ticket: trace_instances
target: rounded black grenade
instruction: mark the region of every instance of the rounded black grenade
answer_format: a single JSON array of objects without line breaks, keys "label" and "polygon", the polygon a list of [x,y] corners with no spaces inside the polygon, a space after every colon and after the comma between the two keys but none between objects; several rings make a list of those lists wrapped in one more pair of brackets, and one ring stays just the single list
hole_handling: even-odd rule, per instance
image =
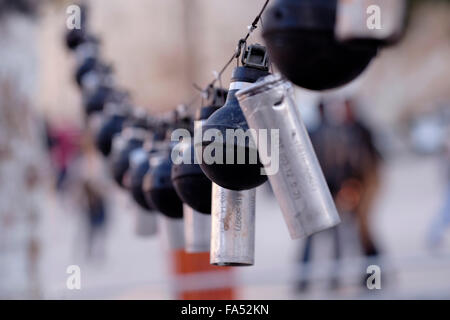
[{"label": "rounded black grenade", "polygon": [[[250,83],[255,83],[259,78],[269,75],[267,68],[256,68],[249,66],[243,66],[234,68],[228,96],[224,106],[212,114],[203,125],[202,132],[202,153],[203,159],[200,165],[202,170],[210,180],[224,188],[234,190],[244,190],[251,189],[260,185],[267,180],[267,175],[261,175],[262,165],[259,160],[258,156],[254,159],[255,149],[250,147],[249,138],[245,138],[245,145],[243,148],[238,146],[235,138],[233,141],[227,141],[226,136],[226,130],[230,129],[234,130],[241,129],[249,136],[248,125],[235,95],[236,92]],[[216,152],[211,150],[212,143],[223,150],[222,164],[207,162],[205,158],[210,154],[214,156]],[[208,141],[205,137],[205,133],[211,129],[216,129],[221,133],[222,141]],[[234,149],[234,158],[232,163],[226,163],[227,157],[227,150]],[[245,151],[245,163],[239,165],[237,153]],[[255,159],[256,161],[252,163],[248,160]]]},{"label": "rounded black grenade", "polygon": [[[111,160],[111,164],[113,176],[114,180],[118,183],[118,185],[125,188],[124,182],[124,178],[129,168],[130,162],[130,154],[135,150],[142,147],[144,143],[143,139],[139,137],[134,137],[133,135],[124,137],[122,136],[116,137],[123,140],[119,148],[113,151]],[[126,128],[131,130],[135,128],[133,128]]]},{"label": "rounded black grenade", "polygon": [[92,113],[99,112],[103,111],[103,108],[113,92],[112,88],[109,87],[104,85],[99,85],[94,91],[94,92],[88,94],[85,99],[85,111],[88,116],[92,114]]},{"label": "rounded black grenade", "polygon": [[82,87],[82,83],[84,76],[93,71],[97,66],[97,59],[94,57],[87,57],[77,68],[75,72],[75,79],[77,84],[81,89]]},{"label": "rounded black grenade", "polygon": [[183,209],[182,202],[176,192],[171,179],[171,175],[172,163],[170,153],[156,156],[150,158],[150,166],[151,168],[144,177],[143,182],[143,188],[145,197],[148,203],[152,204],[156,210],[160,212],[167,217],[179,219],[183,217]]},{"label": "rounded black grenade", "polygon": [[128,118],[124,115],[113,114],[115,115],[108,116],[103,123],[96,137],[96,145],[98,149],[104,156],[108,156],[110,154],[112,147],[112,141],[115,135],[120,133],[122,131],[125,120]]},{"label": "rounded black grenade", "polygon": [[173,164],[171,174],[172,182],[177,193],[181,200],[195,210],[205,214],[210,214],[211,210],[211,197],[212,183],[205,175],[198,164],[194,163],[195,154],[194,153],[194,147],[192,143],[187,143],[182,146],[181,153],[190,152],[190,163]]},{"label": "rounded black grenade", "polygon": [[[188,163],[182,162],[178,164],[173,164],[171,176],[176,191],[182,201],[195,210],[201,213],[207,214],[211,213],[212,182],[208,179],[201,169],[197,161],[195,161],[195,153],[194,144],[191,138],[191,143],[183,144],[180,151],[183,155],[185,151],[190,152],[190,162]],[[197,113],[196,118],[196,127],[205,121],[209,116],[220,108],[225,102],[227,91],[222,89],[215,89],[214,98],[211,105],[200,108]]]},{"label": "rounded black grenade", "polygon": [[377,52],[378,46],[372,42],[341,42],[337,41],[334,34],[336,19],[337,0],[276,0],[266,11],[263,17],[264,24],[263,29],[263,36],[266,42],[271,59],[283,75],[295,84],[301,87],[313,90],[322,90],[335,88],[346,84],[354,79],[363,72]]},{"label": "rounded black grenade", "polygon": [[65,39],[66,45],[69,50],[74,50],[81,44],[85,41],[85,34],[83,30],[84,29],[72,29],[66,32]]},{"label": "rounded black grenade", "polygon": [[138,205],[144,209],[148,211],[152,211],[154,209],[152,205],[146,200],[143,189],[143,184],[144,176],[150,171],[150,166],[147,155],[144,160],[138,163],[136,167],[130,170],[130,191],[133,198]]},{"label": "rounded black grenade", "polygon": [[[188,163],[182,162],[178,164],[173,164],[172,169],[172,182],[178,195],[184,203],[185,203],[193,209],[201,213],[207,214],[211,214],[211,198],[212,182],[206,177],[197,161],[195,161],[195,150],[193,140],[188,143],[183,143],[180,152],[181,154],[190,153],[190,162]],[[202,107],[196,117],[198,121],[202,121],[208,118],[208,117],[221,106],[212,105],[207,107]]]}]

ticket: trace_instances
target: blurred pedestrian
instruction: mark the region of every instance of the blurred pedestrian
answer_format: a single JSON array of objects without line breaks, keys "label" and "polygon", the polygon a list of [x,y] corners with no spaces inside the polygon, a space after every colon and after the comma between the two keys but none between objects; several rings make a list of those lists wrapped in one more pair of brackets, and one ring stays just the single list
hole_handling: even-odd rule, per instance
[{"label": "blurred pedestrian", "polygon": [[106,233],[108,217],[108,192],[110,183],[103,161],[96,150],[90,133],[86,132],[82,137],[80,153],[70,168],[67,178],[71,197],[75,205],[82,213],[82,226],[85,237],[85,251],[87,259],[102,259],[105,255],[105,249]]},{"label": "blurred pedestrian", "polygon": [[68,123],[64,123],[64,125],[56,127],[48,124],[48,143],[50,154],[56,177],[56,181],[55,186],[57,191],[64,191],[65,183],[67,175],[68,169],[78,152],[79,146],[80,134],[78,130]]},{"label": "blurred pedestrian", "polygon": [[[335,117],[332,121],[324,101],[319,104],[320,123],[318,127],[310,133],[312,142],[331,193],[335,201],[337,208],[341,215],[350,215],[350,218],[356,222],[361,246],[364,255],[368,257],[378,256],[378,250],[370,230],[370,211],[378,189],[379,171],[381,157],[375,145],[371,131],[355,114],[353,100],[347,99],[338,109],[340,117]],[[339,234],[339,226],[330,230],[333,243],[333,257],[334,261],[330,286],[336,289],[339,285],[338,275],[339,261],[342,257],[342,248],[343,244]],[[314,236],[310,236],[305,242],[301,259],[302,264],[307,264],[311,261],[312,247]],[[308,286],[309,268],[304,268],[299,286],[299,290],[305,290]]]}]

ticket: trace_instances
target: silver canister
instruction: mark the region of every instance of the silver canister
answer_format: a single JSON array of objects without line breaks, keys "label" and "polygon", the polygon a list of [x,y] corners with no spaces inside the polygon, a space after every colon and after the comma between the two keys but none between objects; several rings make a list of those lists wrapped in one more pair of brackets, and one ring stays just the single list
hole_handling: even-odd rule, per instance
[{"label": "silver canister", "polygon": [[189,206],[183,203],[184,236],[185,238],[185,251],[189,253],[210,252],[211,221],[211,216],[204,214],[198,212]]},{"label": "silver canister", "polygon": [[184,226],[183,219],[177,219],[168,217],[161,214],[157,216],[159,216],[161,226],[163,238],[164,243],[169,250],[178,250],[176,251],[184,250],[185,246],[184,231]]},{"label": "silver canister", "polygon": [[[136,208],[135,231],[137,236],[142,237],[151,237],[157,233],[157,213],[153,211],[148,211],[144,210],[137,206],[135,206]],[[139,148],[133,151],[132,151],[129,157],[130,166],[130,170],[134,170],[145,161],[148,161],[148,154],[143,148]],[[130,176],[128,176],[127,183],[130,184]]]},{"label": "silver canister", "polygon": [[250,128],[252,129],[253,138],[258,144],[259,156],[270,182],[287,224],[292,239],[301,238],[337,225],[340,221],[337,211],[298,108],[294,101],[294,94],[292,84],[278,75],[270,75],[250,87],[239,91],[236,95]]},{"label": "silver canister", "polygon": [[158,233],[156,232],[158,231],[157,224],[157,216],[156,212],[148,212],[144,210],[140,209],[137,209],[136,216],[135,233],[140,237],[149,237],[153,236]]},{"label": "silver canister", "polygon": [[210,264],[221,266],[249,266],[254,264],[255,238],[255,199],[256,189],[252,189],[243,191],[234,191],[223,188],[213,183],[212,194],[211,237]]}]

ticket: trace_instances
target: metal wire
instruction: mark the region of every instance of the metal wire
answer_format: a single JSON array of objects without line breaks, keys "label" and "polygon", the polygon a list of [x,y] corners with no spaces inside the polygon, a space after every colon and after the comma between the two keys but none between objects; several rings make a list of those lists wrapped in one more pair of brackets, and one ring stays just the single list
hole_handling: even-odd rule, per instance
[{"label": "metal wire", "polygon": [[194,86],[199,92],[192,98],[190,103],[186,104],[188,108],[192,106],[192,104],[196,102],[199,95],[206,92],[215,85],[218,80],[221,86],[221,76],[227,69],[234,59],[236,59],[239,66],[239,58],[241,54],[243,45],[244,47],[248,39],[253,32],[257,27],[262,15],[264,12],[270,0],[266,0],[263,6],[253,21],[248,27],[248,31],[246,35],[238,41],[238,44],[236,50],[230,58],[220,70],[212,81],[206,85],[203,89],[195,83]]}]

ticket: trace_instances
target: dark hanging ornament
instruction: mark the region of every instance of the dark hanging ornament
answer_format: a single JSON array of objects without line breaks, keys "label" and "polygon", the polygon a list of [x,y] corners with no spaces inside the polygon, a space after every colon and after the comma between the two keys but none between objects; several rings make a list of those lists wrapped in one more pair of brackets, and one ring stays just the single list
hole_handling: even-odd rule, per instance
[{"label": "dark hanging ornament", "polygon": [[122,131],[121,135],[115,138],[114,141],[113,151],[111,155],[111,166],[114,180],[118,183],[118,185],[125,188],[124,179],[125,175],[129,169],[130,163],[130,156],[132,152],[142,147],[146,138],[146,135],[141,128],[132,127],[128,127]]},{"label": "dark hanging ornament", "polygon": [[125,115],[117,114],[111,115],[106,117],[103,124],[100,129],[96,137],[96,145],[99,150],[104,156],[107,156],[111,153],[112,143],[114,136],[120,133],[127,118]]},{"label": "dark hanging ornament", "polygon": [[90,74],[98,78],[106,74],[111,71],[109,66],[104,65],[98,58],[99,52],[99,39],[93,36],[85,36],[85,38],[81,44],[77,46],[75,53],[77,63],[75,71],[75,79],[77,84],[80,89],[85,89],[86,85],[84,82],[85,77]]},{"label": "dark hanging ornament", "polygon": [[83,30],[81,29],[72,29],[67,32],[65,38],[67,48],[71,50],[74,50],[81,44],[85,41],[85,35]]},{"label": "dark hanging ornament", "polygon": [[144,209],[148,211],[154,210],[153,206],[146,200],[145,195],[143,189],[143,182],[145,175],[150,171],[149,156],[148,158],[149,153],[145,153],[146,155],[144,159],[132,169],[130,171],[130,191],[132,196],[136,203]]},{"label": "dark hanging ornament", "polygon": [[[256,163],[250,163],[249,158],[256,153],[256,149],[252,148],[247,137],[245,140],[245,145],[239,146],[235,139],[232,141],[227,141],[226,136],[226,130],[230,129],[234,130],[241,129],[245,132],[249,129],[248,125],[235,95],[237,91],[255,82],[260,78],[269,75],[268,68],[268,59],[265,47],[256,44],[250,46],[245,50],[242,61],[243,65],[234,69],[233,72],[228,95],[225,105],[211,115],[206,121],[203,126],[203,132],[202,151],[203,159],[200,165],[202,170],[210,180],[224,188],[234,190],[244,190],[253,188],[259,186],[267,180],[267,176],[261,174],[262,165],[257,156]],[[222,164],[215,163],[209,164],[205,162],[205,151],[209,154],[208,146],[213,146],[213,144],[222,150],[223,155]],[[222,136],[222,142],[218,141],[206,141],[204,135],[206,131],[211,129],[215,129],[219,130]],[[227,154],[230,149],[234,150],[234,158],[232,164],[226,164]],[[243,149],[245,153],[245,164],[238,164],[237,152],[242,152]]]},{"label": "dark hanging ornament", "polygon": [[353,80],[364,71],[372,59],[377,53],[378,47],[375,42],[356,41],[340,42],[336,40],[335,33],[337,0],[276,0],[266,11],[263,18],[263,36],[266,42],[271,59],[283,75],[295,84],[301,87],[313,90],[322,90],[335,88],[346,84]]},{"label": "dark hanging ornament", "polygon": [[156,210],[160,212],[164,215],[171,218],[183,218],[183,213],[182,202],[176,192],[171,179],[171,174],[172,164],[170,152],[165,154],[156,155],[150,159],[150,166],[151,168],[144,177],[143,182],[143,191],[148,204],[152,204]]},{"label": "dark hanging ornament", "polygon": [[94,91],[86,94],[85,101],[85,111],[88,116],[96,112],[101,112],[110,97],[113,93],[113,89],[111,87],[104,85],[99,85]]},{"label": "dark hanging ornament", "polygon": [[75,78],[77,85],[82,89],[82,85],[83,77],[96,69],[98,63],[96,58],[94,57],[87,57],[76,69],[75,74]]},{"label": "dark hanging ornament", "polygon": [[[183,163],[173,165],[171,175],[173,184],[178,195],[184,203],[195,210],[201,213],[207,214],[211,214],[211,199],[212,183],[203,172],[195,158],[194,140],[192,140],[188,143],[183,144],[181,154],[190,153],[190,163],[181,162]],[[196,116],[196,121],[194,131],[213,113],[219,109],[225,102],[227,91],[222,89],[214,89],[213,96],[211,103],[207,106],[200,108]]]},{"label": "dark hanging ornament", "polygon": [[137,128],[141,127],[144,129],[146,128],[139,125],[140,120],[136,120],[132,113],[135,109],[130,103],[128,99],[129,95],[126,91],[120,90],[115,90],[111,95],[110,99],[101,114],[102,120],[100,127],[97,132],[95,138],[96,145],[99,151],[106,157],[111,153],[112,146],[112,142],[115,136],[121,133],[126,123],[130,126],[132,122],[132,126]]}]

